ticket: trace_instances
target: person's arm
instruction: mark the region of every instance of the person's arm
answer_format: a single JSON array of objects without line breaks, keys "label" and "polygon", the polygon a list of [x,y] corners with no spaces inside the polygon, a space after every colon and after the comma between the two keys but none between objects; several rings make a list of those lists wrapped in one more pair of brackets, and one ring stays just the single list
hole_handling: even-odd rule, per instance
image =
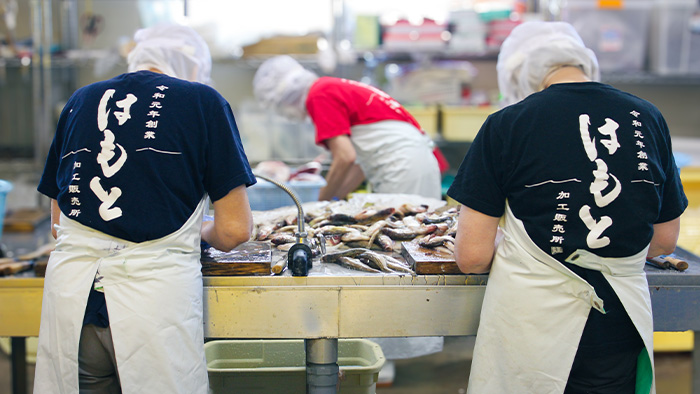
[{"label": "person's arm", "polygon": [[498,236],[498,225],[500,218],[489,216],[469,208],[465,206],[461,206],[458,221],[458,226],[455,243],[455,248],[454,252],[457,265],[463,273],[471,273],[476,274],[485,273],[490,270],[497,242],[501,239]]},{"label": "person's arm", "polygon": [[657,256],[670,254],[675,250],[680,230],[680,217],[679,217],[670,221],[653,225],[653,235],[651,240],[649,249],[647,254],[647,258],[652,258]]},{"label": "person's arm", "polygon": [[227,195],[220,199],[213,202],[214,210],[214,221],[205,222],[202,224],[201,235],[203,240],[215,248],[222,251],[229,251],[250,239],[253,228],[253,218],[248,199],[245,184],[230,191]]},{"label": "person's arm", "polygon": [[325,142],[332,155],[332,162],[326,177],[326,186],[320,189],[319,200],[329,200],[334,197],[343,198],[353,190],[346,190],[353,185],[350,184],[354,182],[356,188],[364,178],[364,173],[358,183],[357,181],[358,172],[352,168],[356,165],[356,152],[347,134],[327,139]]},{"label": "person's arm", "polygon": [[55,225],[60,224],[60,213],[61,213],[57,200],[53,199],[51,199],[51,233],[55,240],[56,238],[57,240],[57,231],[54,226]]},{"label": "person's arm", "polygon": [[354,165],[350,167],[346,175],[343,183],[340,188],[336,194],[341,198],[345,198],[349,194],[356,190],[361,185],[365,178],[365,176],[361,168],[358,164],[354,164]]}]

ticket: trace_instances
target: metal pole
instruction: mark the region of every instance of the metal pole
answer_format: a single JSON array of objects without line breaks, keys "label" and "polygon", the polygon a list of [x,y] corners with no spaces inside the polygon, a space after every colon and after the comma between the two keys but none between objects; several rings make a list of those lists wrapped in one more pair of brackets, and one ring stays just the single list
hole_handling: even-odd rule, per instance
[{"label": "metal pole", "polygon": [[32,40],[34,44],[31,67],[32,71],[32,94],[33,110],[34,114],[33,118],[34,138],[34,159],[36,168],[41,168],[45,157],[40,157],[40,152],[39,141],[41,137],[41,131],[44,127],[43,124],[44,118],[42,115],[44,112],[42,89],[42,55],[41,51],[42,33],[42,5],[40,0],[32,0],[31,4],[32,24]]},{"label": "metal pole", "polygon": [[39,156],[38,159],[43,163],[39,168],[43,168],[43,164],[48,153],[51,140],[52,133],[51,129],[56,127],[53,123],[52,76],[52,66],[51,49],[53,41],[53,25],[52,0],[43,0],[43,39],[41,45],[42,51],[43,89],[43,111],[41,115],[43,119],[42,126],[37,143]]},{"label": "metal pole", "polygon": [[24,337],[11,337],[11,354],[12,376],[12,394],[27,394],[27,376],[26,353],[26,341]]},{"label": "metal pole", "polygon": [[692,381],[692,394],[700,394],[700,331],[694,331],[694,347],[692,353],[691,379]]},{"label": "metal pole", "polygon": [[337,363],[338,359],[338,338],[323,338],[321,339],[305,339],[306,354],[307,394],[333,394],[337,393],[339,367]]}]

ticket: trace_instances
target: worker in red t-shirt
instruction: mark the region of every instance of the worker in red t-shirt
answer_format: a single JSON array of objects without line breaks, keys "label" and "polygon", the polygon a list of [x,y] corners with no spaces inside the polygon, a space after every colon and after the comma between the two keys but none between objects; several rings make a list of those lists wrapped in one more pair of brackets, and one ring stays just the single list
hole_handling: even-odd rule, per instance
[{"label": "worker in red t-shirt", "polygon": [[287,118],[302,121],[308,114],[316,128],[316,143],[331,151],[332,162],[326,177],[327,185],[321,189],[319,199],[343,198],[355,189],[366,179],[371,193],[400,193],[413,194],[440,199],[442,195],[441,188],[441,173],[448,169],[447,162],[428,136],[421,130],[420,126],[401,104],[384,92],[372,86],[348,79],[332,77],[320,77],[306,69],[290,56],[282,55],[267,60],[259,68],[253,80],[254,93],[259,102],[266,108],[272,108]]}]

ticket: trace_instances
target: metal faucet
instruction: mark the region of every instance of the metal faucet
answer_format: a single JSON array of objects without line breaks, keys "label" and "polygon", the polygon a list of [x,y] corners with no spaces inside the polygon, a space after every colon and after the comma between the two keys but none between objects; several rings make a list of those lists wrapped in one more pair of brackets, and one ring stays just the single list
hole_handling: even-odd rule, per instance
[{"label": "metal faucet", "polygon": [[[297,241],[288,251],[288,264],[293,276],[307,276],[309,271],[312,266],[312,249],[305,243],[309,234],[305,232],[304,225],[304,214],[302,206],[299,200],[292,190],[285,185],[279,182],[265,176],[254,174],[255,176],[265,180],[277,186],[287,193],[292,198],[298,209],[298,218],[297,223],[298,227],[298,231],[294,234]],[[325,249],[325,243],[322,248]]]}]

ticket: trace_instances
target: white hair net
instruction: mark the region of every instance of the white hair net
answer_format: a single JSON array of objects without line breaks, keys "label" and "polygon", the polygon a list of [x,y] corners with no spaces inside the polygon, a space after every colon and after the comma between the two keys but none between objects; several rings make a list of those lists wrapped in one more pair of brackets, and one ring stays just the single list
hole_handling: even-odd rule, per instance
[{"label": "white hair net", "polygon": [[155,68],[167,75],[185,80],[207,84],[212,83],[210,78],[212,63],[209,49],[203,38],[192,28],[185,26],[173,24],[166,24],[137,30],[134,37],[136,45],[128,55],[127,59],[129,72]]},{"label": "white hair net", "polygon": [[306,114],[305,102],[309,88],[319,78],[316,74],[306,69],[293,58],[286,55],[280,55],[266,60],[258,69],[254,77],[253,84],[254,95],[263,107],[273,109],[280,114],[291,119],[301,120],[305,118]]},{"label": "white hair net", "polygon": [[503,105],[509,105],[518,102],[533,93],[543,89],[542,84],[550,73],[563,66],[575,66],[580,68],[588,78],[594,81],[598,81],[600,77],[597,59],[594,52],[586,47],[573,26],[565,22],[552,22],[532,21],[523,23],[515,27],[503,43],[500,50],[497,63],[498,85],[503,98]]}]

